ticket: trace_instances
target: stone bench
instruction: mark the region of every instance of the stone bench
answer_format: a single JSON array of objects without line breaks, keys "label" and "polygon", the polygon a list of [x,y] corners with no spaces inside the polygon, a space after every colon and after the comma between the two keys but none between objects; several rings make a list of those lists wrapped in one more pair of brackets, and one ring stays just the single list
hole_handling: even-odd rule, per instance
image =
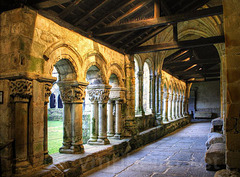
[{"label": "stone bench", "polygon": [[225,162],[225,144],[223,143],[215,143],[214,145],[213,143],[207,151],[205,155],[205,162],[207,163],[206,168],[208,170],[217,170],[222,169],[226,167]]}]

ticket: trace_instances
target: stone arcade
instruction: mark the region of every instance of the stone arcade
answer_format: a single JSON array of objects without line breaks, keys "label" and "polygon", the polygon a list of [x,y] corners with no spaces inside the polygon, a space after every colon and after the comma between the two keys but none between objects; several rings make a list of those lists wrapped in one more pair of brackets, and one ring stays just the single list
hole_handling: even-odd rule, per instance
[{"label": "stone arcade", "polygon": [[[181,0],[177,2],[163,0],[155,1],[146,0],[118,1],[109,0],[98,2],[91,0],[60,0],[59,2],[51,0],[29,2],[12,0],[8,2],[1,2],[0,27],[0,57],[1,61],[0,74],[0,138],[1,176],[22,176],[29,174],[43,176],[78,176],[87,171],[155,140],[189,123],[190,119],[189,108],[192,104],[190,93],[195,83],[215,81],[220,82],[220,103],[215,112],[224,122],[224,129],[223,133],[226,137],[225,163],[228,170],[240,170],[240,46],[240,25],[239,21],[240,11],[240,2],[236,0],[195,0],[191,2],[187,0]],[[59,157],[66,160],[53,163],[54,159],[48,153],[48,105],[52,86],[57,79],[51,75],[55,66],[59,76],[57,83],[59,87],[64,110],[63,134],[62,147],[59,147]],[[83,103],[87,94],[91,105],[90,128],[90,138],[86,146],[82,143],[82,125]],[[92,147],[99,150],[93,151]],[[209,110],[205,109],[202,114]]]}]

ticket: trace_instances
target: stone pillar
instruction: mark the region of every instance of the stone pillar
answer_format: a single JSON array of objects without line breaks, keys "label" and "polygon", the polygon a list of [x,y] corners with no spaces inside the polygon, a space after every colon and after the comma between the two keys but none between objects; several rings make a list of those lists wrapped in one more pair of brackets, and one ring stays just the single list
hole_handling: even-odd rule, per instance
[{"label": "stone pillar", "polygon": [[52,84],[50,83],[45,83],[45,94],[44,111],[44,149],[43,147],[44,151],[44,164],[47,164],[52,163],[52,158],[48,153],[48,108],[49,98],[51,94],[51,92]]},{"label": "stone pillar", "polygon": [[112,100],[108,100],[107,109],[107,136],[109,137],[113,137],[114,135],[113,122],[114,124],[113,113],[113,102]]},{"label": "stone pillar", "polygon": [[91,104],[91,111],[90,126],[90,139],[88,140],[88,144],[91,144],[91,142],[95,142],[97,141],[98,133],[98,105],[97,101],[93,100],[95,99],[91,100],[90,98]]},{"label": "stone pillar", "polygon": [[172,96],[174,95],[169,93],[168,106],[168,120],[172,120]]},{"label": "stone pillar", "polygon": [[153,105],[154,105],[153,94],[154,90],[152,89],[154,88],[153,75],[150,75],[150,85],[149,89],[150,87],[149,91],[149,95],[150,99],[149,97],[150,104],[149,102],[150,105],[149,106],[151,110],[152,113],[156,112],[155,111],[155,109]]},{"label": "stone pillar", "polygon": [[154,93],[155,91],[155,98],[154,96],[155,100],[155,112],[157,117],[159,117],[159,106],[158,102],[159,98],[159,91],[158,93],[159,89],[158,78],[160,76],[156,75],[155,76],[155,88]]},{"label": "stone pillar", "polygon": [[178,117],[181,118],[181,95],[178,95]]},{"label": "stone pillar", "polygon": [[176,119],[175,115],[176,111],[175,113],[175,106],[176,108],[175,103],[176,96],[177,95],[173,94],[172,99],[172,119],[175,120]]},{"label": "stone pillar", "polygon": [[28,168],[30,166],[28,154],[29,154],[28,144],[29,134],[28,135],[29,127],[29,119],[28,121],[29,113],[29,101],[32,95],[32,81],[27,80],[23,79],[19,79],[15,81],[11,81],[10,86],[11,94],[10,94],[14,99],[14,113],[15,111],[14,120],[15,127],[14,131],[15,149],[14,155],[15,153],[15,167],[16,173],[21,173],[21,170]]},{"label": "stone pillar", "polygon": [[82,139],[82,106],[83,100],[85,96],[85,89],[87,85],[86,83],[79,83],[75,81],[67,81],[63,82],[59,81],[58,84],[60,88],[61,95],[64,105],[64,119],[63,126],[64,130],[63,137],[63,146],[59,149],[60,153],[83,153],[84,149]]},{"label": "stone pillar", "polygon": [[115,133],[114,137],[117,139],[120,139],[122,128],[122,116],[121,111],[122,113],[121,105],[122,107],[122,101],[120,100],[116,100],[116,112],[115,127]]},{"label": "stone pillar", "polygon": [[136,74],[138,75],[139,87],[139,96],[138,100],[139,98],[139,103],[137,111],[137,114],[141,114],[139,115],[143,114],[143,71],[140,71]]},{"label": "stone pillar", "polygon": [[168,122],[168,101],[169,93],[165,92],[163,94],[163,122]]}]

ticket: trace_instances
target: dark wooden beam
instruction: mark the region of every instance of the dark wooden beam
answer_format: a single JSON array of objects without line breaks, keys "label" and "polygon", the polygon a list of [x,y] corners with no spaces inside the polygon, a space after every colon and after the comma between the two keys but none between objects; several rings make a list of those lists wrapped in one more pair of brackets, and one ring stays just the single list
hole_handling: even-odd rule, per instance
[{"label": "dark wooden beam", "polygon": [[76,8],[77,6],[82,0],[76,0],[72,3],[61,12],[58,16],[63,19],[64,18]]},{"label": "dark wooden beam", "polygon": [[126,18],[137,12],[139,10],[144,7],[149,3],[152,1],[150,0],[143,0],[140,2],[135,6],[130,9],[125,13],[121,16],[119,17],[108,25],[109,27],[109,25],[113,25],[119,22],[125,18]]},{"label": "dark wooden beam", "polygon": [[127,51],[127,53],[135,54],[138,53],[144,53],[160,51],[176,49],[192,48],[197,47],[206,46],[218,43],[224,43],[225,41],[224,36],[214,36],[216,37],[203,38],[192,40],[181,41],[175,42],[164,43],[160,44],[143,46],[137,47],[136,48],[131,50],[132,51]]},{"label": "dark wooden beam", "polygon": [[34,5],[36,7],[39,9],[43,9],[48,8],[61,4],[73,1],[71,0],[56,0],[58,1],[54,0],[49,0],[41,2],[40,2]]},{"label": "dark wooden beam", "polygon": [[219,78],[202,78],[202,80],[199,80],[187,81],[187,83],[195,83],[202,82],[213,81],[217,81],[221,79]]},{"label": "dark wooden beam", "polygon": [[178,34],[177,23],[176,23],[174,24],[173,25],[173,39],[174,41],[178,41]]},{"label": "dark wooden beam", "polygon": [[96,11],[100,9],[112,0],[104,0],[103,2],[99,4],[94,8],[91,10],[85,15],[75,22],[74,25],[77,26],[89,17],[93,15]]},{"label": "dark wooden beam", "polygon": [[156,18],[160,17],[160,4],[161,4],[160,0],[154,0],[154,18]]},{"label": "dark wooden beam", "polygon": [[101,18],[103,19],[98,20],[96,23],[89,27],[88,27],[87,31],[89,31],[96,27],[96,26],[100,24],[106,19],[111,16],[115,13],[128,6],[137,0],[131,0],[129,1],[122,1],[116,9],[114,8],[110,9],[109,12],[110,13],[108,13]]},{"label": "dark wooden beam", "polygon": [[221,6],[216,6],[218,7],[213,7],[205,9],[199,10],[192,12],[190,12],[168,16],[156,18],[153,18],[145,20],[141,20],[133,22],[125,23],[126,24],[117,25],[106,27],[100,30],[96,33],[94,34],[97,36],[101,36],[119,33],[136,30],[154,27],[155,26],[162,26],[171,25],[169,24],[185,21],[192,20],[205,17],[216,15],[219,15],[223,13],[223,7]]},{"label": "dark wooden beam", "polygon": [[174,66],[175,67],[179,67],[191,65],[196,64],[200,65],[207,64],[216,64],[220,63],[220,62],[219,58],[212,58],[210,59],[211,58],[207,59],[193,60],[192,60],[184,62],[185,61],[179,61],[171,62],[164,64],[166,63],[163,63],[163,67],[169,68]]}]

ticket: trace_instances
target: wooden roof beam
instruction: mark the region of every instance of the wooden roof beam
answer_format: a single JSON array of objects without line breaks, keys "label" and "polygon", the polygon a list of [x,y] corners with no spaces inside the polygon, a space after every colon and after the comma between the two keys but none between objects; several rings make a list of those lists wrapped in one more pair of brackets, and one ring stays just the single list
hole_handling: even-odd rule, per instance
[{"label": "wooden roof beam", "polygon": [[190,61],[183,62],[185,61],[172,62],[166,63],[167,64],[163,63],[163,67],[169,68],[174,66],[175,67],[179,67],[186,66],[194,64],[202,65],[203,64],[216,64],[220,63],[220,62],[219,58],[211,58],[207,59],[203,59]]},{"label": "wooden roof beam", "polygon": [[134,54],[139,53],[144,53],[160,51],[176,49],[192,48],[197,47],[206,46],[218,43],[224,43],[225,41],[224,36],[213,36],[215,37],[203,38],[193,40],[189,40],[181,41],[176,42],[176,41],[165,43],[160,44],[143,46],[137,47],[129,51],[126,52],[128,53]]},{"label": "wooden roof beam", "polygon": [[[145,20],[141,20],[133,22],[125,23],[125,24],[109,26],[102,29],[97,33],[94,34],[97,36],[101,36],[119,33],[136,30],[154,27],[157,26],[164,26],[179,22],[191,20],[215,15],[219,15],[223,13],[223,6],[215,6],[217,7],[213,7],[192,12],[183,13],[174,15],[161,17],[157,18],[153,18]],[[115,21],[114,24],[116,24]]]},{"label": "wooden roof beam", "polygon": [[69,2],[73,1],[71,0],[45,0],[47,1],[40,2],[34,5],[36,7],[39,9],[43,9],[52,7],[58,5]]}]

